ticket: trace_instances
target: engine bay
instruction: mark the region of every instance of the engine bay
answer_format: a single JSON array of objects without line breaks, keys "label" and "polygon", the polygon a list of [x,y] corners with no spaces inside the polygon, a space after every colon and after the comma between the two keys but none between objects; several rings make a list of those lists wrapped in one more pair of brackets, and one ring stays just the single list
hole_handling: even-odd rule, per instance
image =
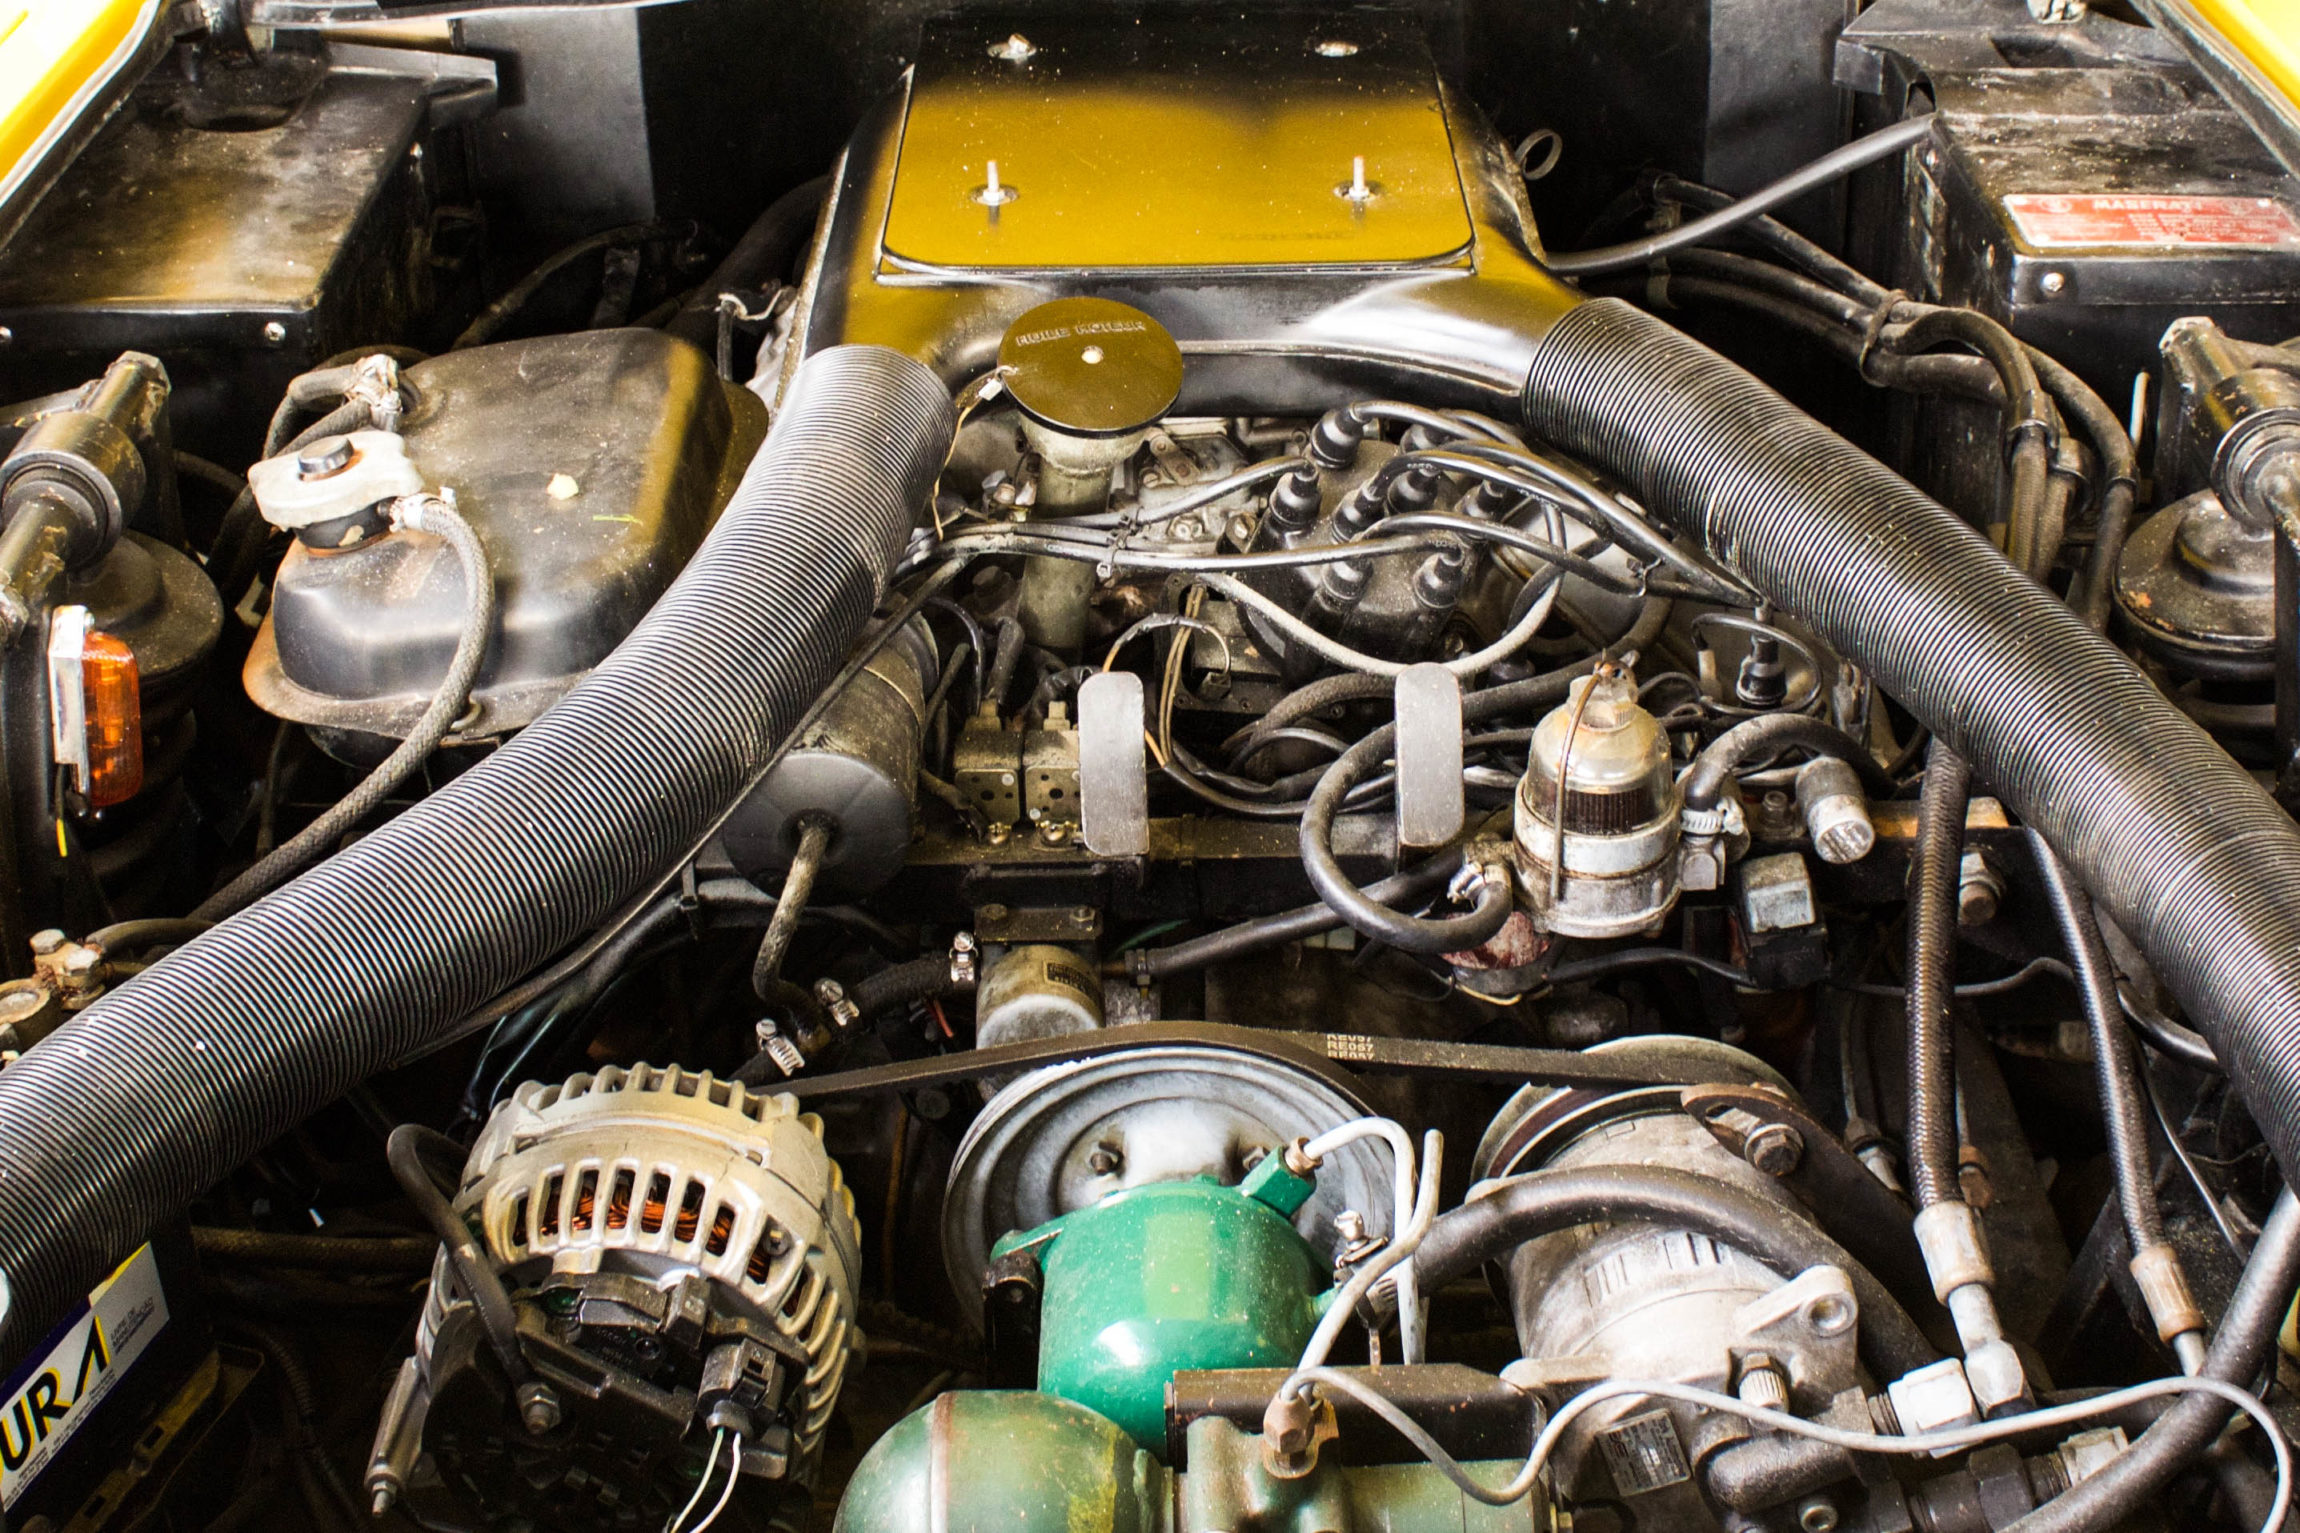
[{"label": "engine bay", "polygon": [[1292,9],[206,0],[173,9],[32,192],[0,201],[0,1063],[0,1533],[277,1528],[693,1533],[2020,1533],[2288,1526],[2300,1381],[2300,155],[2300,112],[2183,0],[1704,0]]}]

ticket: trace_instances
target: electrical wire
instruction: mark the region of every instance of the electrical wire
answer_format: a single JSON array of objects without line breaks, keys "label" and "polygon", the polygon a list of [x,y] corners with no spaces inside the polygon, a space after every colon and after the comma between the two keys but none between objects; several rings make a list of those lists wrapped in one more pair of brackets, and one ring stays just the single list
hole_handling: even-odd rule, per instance
[{"label": "electrical wire", "polygon": [[718,1519],[728,1504],[739,1481],[744,1441],[743,1433],[733,1433],[727,1481],[711,1511],[694,1528],[693,1533],[705,1533]]},{"label": "electrical wire", "polygon": [[1360,1402],[1400,1434],[1467,1496],[1485,1505],[1507,1506],[1532,1492],[1564,1434],[1578,1418],[1606,1401],[1620,1398],[1663,1399],[1740,1417],[1753,1425],[1835,1446],[1850,1452],[1927,1457],[2112,1415],[2146,1401],[2188,1394],[2210,1394],[2245,1412],[2262,1430],[2275,1456],[2277,1491],[2260,1533],[2276,1533],[2290,1508],[2293,1484],[2292,1449],[2274,1417],[2254,1393],[2206,1377],[2167,1377],[2087,1399],[1958,1428],[1904,1436],[1845,1430],[1743,1402],[1734,1396],[1683,1384],[1651,1380],[1611,1380],[1593,1386],[1568,1400],[1540,1430],[1522,1469],[1505,1487],[1490,1487],[1479,1481],[1396,1404],[1357,1377],[1323,1366],[1298,1370],[1280,1387],[1282,1396],[1314,1383]]},{"label": "electrical wire", "polygon": [[693,1495],[680,1512],[665,1525],[664,1533],[679,1533],[686,1519],[700,1503],[718,1466],[719,1454],[727,1435],[725,1427],[715,1430],[706,1461],[704,1472],[697,1482]]},{"label": "electrical wire", "polygon": [[1919,115],[1852,141],[1724,208],[1676,228],[1628,242],[1580,252],[1550,254],[1542,258],[1547,269],[1558,276],[1590,276],[1633,268],[1672,251],[1703,243],[1824,185],[1828,185],[1870,164],[1895,156],[1931,136],[1931,117]]}]

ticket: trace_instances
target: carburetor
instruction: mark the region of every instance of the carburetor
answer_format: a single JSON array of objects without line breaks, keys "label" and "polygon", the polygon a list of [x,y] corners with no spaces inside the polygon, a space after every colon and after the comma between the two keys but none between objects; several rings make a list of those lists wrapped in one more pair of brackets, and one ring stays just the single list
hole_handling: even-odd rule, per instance
[{"label": "carburetor", "polygon": [[[470,1154],[454,1204],[500,1287],[496,1296],[475,1295],[446,1251],[437,1265],[412,1356],[404,1363],[379,1427],[365,1485],[381,1508],[403,1498],[426,1515],[468,1500],[571,1530],[657,1523],[719,1476],[723,1447],[737,1485],[808,1480],[856,1343],[853,1314],[860,1238],[851,1194],[822,1144],[822,1123],[790,1099],[680,1068],[637,1067],[524,1086],[493,1115]],[[511,1379],[490,1334],[486,1300],[507,1295],[527,1379]]]}]

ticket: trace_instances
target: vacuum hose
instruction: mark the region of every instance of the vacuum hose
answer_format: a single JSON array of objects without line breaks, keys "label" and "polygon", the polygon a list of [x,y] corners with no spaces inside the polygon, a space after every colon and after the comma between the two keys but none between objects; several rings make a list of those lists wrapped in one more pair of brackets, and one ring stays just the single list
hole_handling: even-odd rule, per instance
[{"label": "vacuum hose", "polygon": [[1538,342],[1521,401],[1529,428],[1620,477],[1652,508],[1801,619],[1906,706],[2058,851],[2110,916],[2139,943],[2226,1064],[2288,1177],[2300,1177],[2300,829],[2213,741],[2077,614],[2010,564],[1965,523],[1714,352],[1619,300],[1593,300],[1567,311]]},{"label": "vacuum hose", "polygon": [[852,345],[823,351],[800,368],[774,430],[702,549],[644,621],[595,673],[493,756],[420,804],[93,1004],[0,1075],[0,1290],[13,1298],[0,1317],[0,1368],[17,1358],[158,1225],[292,1124],[426,1042],[608,917],[701,833],[798,719],[868,619],[940,471],[956,428],[950,394],[928,369],[888,349]]}]

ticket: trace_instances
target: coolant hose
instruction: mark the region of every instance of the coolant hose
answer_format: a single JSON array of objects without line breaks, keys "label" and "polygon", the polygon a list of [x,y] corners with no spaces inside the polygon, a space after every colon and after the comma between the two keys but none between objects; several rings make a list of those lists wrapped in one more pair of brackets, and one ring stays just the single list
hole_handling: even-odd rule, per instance
[{"label": "coolant hose", "polygon": [[1889,796],[1894,786],[1878,766],[1874,757],[1848,734],[1824,720],[1801,714],[1777,713],[1751,718],[1730,728],[1705,747],[1695,759],[1681,786],[1686,809],[1713,810],[1722,797],[1727,783],[1745,764],[1793,749],[1844,761],[1862,773],[1865,786],[1878,796]]},{"label": "coolant hose", "polygon": [[2027,823],[2039,828],[2112,920],[2135,939],[2227,1066],[2288,1176],[2300,1176],[2300,829],[2228,755],[2062,601],[2016,571],[1968,525],[1740,369],[1671,327],[1617,300],[1591,300],[1564,313],[1537,341],[1522,401],[1527,426],[1562,449],[1619,477],[1653,511],[1732,566],[1909,709]]},{"label": "coolant hose", "polygon": [[1591,1224],[1634,1220],[1697,1233],[1740,1250],[1786,1279],[1814,1266],[1832,1265],[1846,1272],[1858,1304],[1862,1354],[1878,1377],[1891,1379],[1935,1361],[1936,1354],[1908,1313],[1869,1270],[1826,1233],[1786,1206],[1714,1178],[1658,1166],[1603,1166],[1539,1171],[1502,1181],[1435,1220],[1415,1255],[1416,1279],[1424,1293],[1433,1293],[1538,1237]]},{"label": "coolant hose", "polygon": [[0,1074],[0,1276],[15,1300],[0,1322],[0,1369],[18,1356],[163,1221],[282,1132],[375,1071],[412,1056],[474,1009],[596,927],[695,841],[798,720],[869,618],[939,474],[955,430],[949,392],[926,367],[885,348],[847,345],[820,352],[799,368],[773,431],[701,550],[641,624],[591,676],[491,757],[363,839],[91,1005]]}]

